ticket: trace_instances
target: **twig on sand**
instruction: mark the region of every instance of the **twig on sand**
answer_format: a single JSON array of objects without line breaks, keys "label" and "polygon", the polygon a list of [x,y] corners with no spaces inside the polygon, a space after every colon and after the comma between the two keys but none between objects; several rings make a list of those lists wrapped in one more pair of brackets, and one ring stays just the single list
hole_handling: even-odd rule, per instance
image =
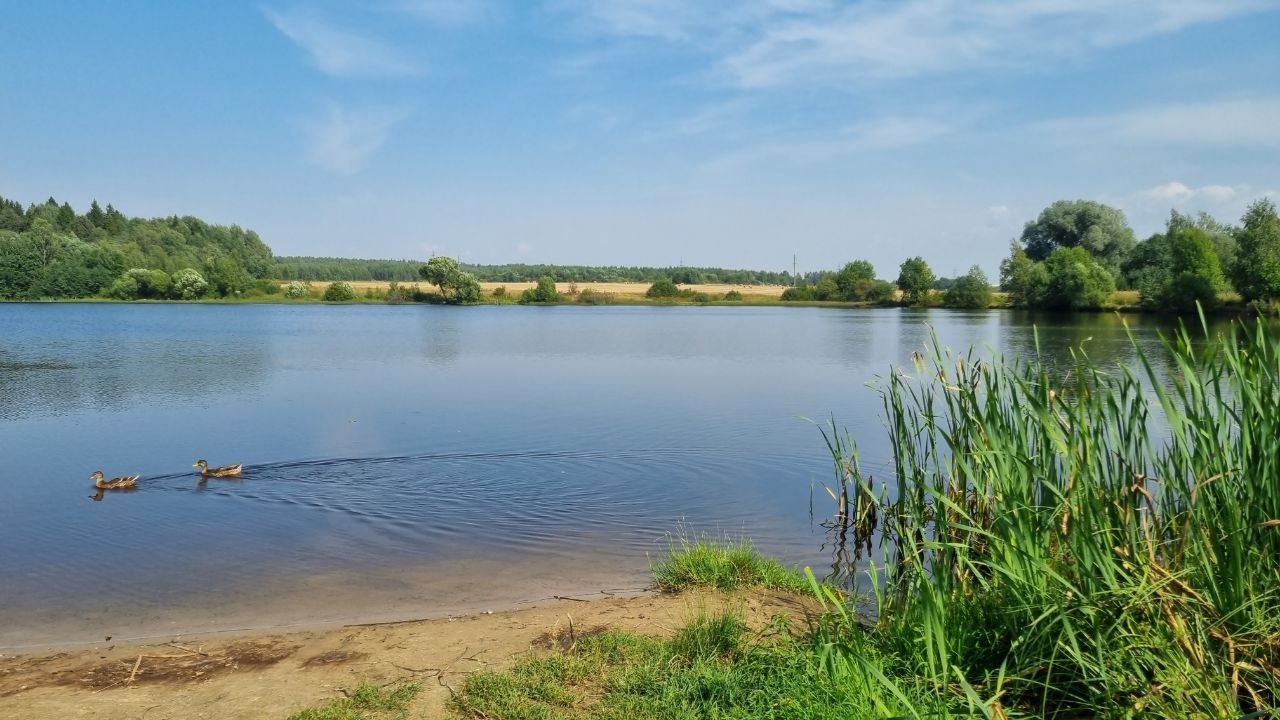
[{"label": "twig on sand", "polygon": [[561,600],[566,600],[580,602],[591,602],[587,599],[568,596],[555,595],[552,599]]},{"label": "twig on sand", "polygon": [[133,683],[139,671],[143,657],[140,653],[134,665],[127,682],[129,684]]},{"label": "twig on sand", "polygon": [[198,649],[194,649],[176,642],[168,642],[164,645],[173,647],[177,649],[182,650],[190,654],[196,654],[208,657],[210,654]]}]

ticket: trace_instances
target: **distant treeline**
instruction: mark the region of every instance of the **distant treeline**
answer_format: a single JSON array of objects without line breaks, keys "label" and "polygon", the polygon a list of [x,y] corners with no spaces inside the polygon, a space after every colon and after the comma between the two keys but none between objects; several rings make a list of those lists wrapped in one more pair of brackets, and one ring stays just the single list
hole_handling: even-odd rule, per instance
[{"label": "distant treeline", "polygon": [[[701,267],[593,266],[534,264],[478,265],[463,263],[460,268],[482,282],[535,282],[544,277],[550,277],[559,282],[651,282],[666,278],[678,284],[791,284],[792,277],[789,272]],[[273,272],[281,280],[350,280],[411,281],[419,279],[418,270],[423,261],[403,260],[384,260],[281,256],[276,259]],[[815,280],[822,274],[813,273]]]},{"label": "distant treeline", "polygon": [[[253,231],[234,226],[214,225],[190,216],[149,219],[129,218],[109,204],[103,209],[95,200],[83,214],[51,197],[45,202],[24,207],[19,202],[0,197],[0,299],[78,298],[108,293],[123,298],[150,297],[198,297],[206,294],[233,295],[251,288],[257,279],[269,276],[272,265],[272,252]],[[177,289],[170,280],[180,275],[183,281]]]}]

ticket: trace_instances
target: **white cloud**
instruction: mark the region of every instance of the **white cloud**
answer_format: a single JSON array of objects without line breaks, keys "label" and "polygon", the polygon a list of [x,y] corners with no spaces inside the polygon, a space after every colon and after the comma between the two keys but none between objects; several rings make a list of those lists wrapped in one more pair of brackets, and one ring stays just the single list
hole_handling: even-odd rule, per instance
[{"label": "white cloud", "polygon": [[715,56],[727,80],[744,87],[763,87],[815,80],[842,82],[863,78],[900,77],[958,72],[980,67],[1037,66],[1178,31],[1196,25],[1279,7],[1278,0],[864,0],[850,4],[824,0],[711,0],[549,0],[551,10],[571,16],[580,30],[601,35],[687,43]]},{"label": "white cloud", "polygon": [[309,160],[319,166],[341,175],[350,175],[364,168],[372,157],[385,143],[393,126],[407,117],[408,113],[401,110],[367,110],[351,111],[334,104],[329,106],[325,116],[305,124],[304,129],[307,140],[307,155]]},{"label": "white cloud", "polygon": [[1154,199],[1167,200],[1180,200],[1188,198],[1194,195],[1195,191],[1183,183],[1177,181],[1173,181],[1168,183],[1147,189],[1140,193],[1142,196]]},{"label": "white cloud", "polygon": [[300,9],[282,12],[268,9],[263,12],[277,29],[305,51],[314,65],[324,73],[339,77],[372,76],[399,76],[416,74],[421,71],[397,50],[379,40],[354,33],[334,25],[308,10]]},{"label": "white cloud", "polygon": [[492,19],[497,16],[499,10],[491,0],[401,0],[394,5],[397,11],[409,16],[432,24],[444,26],[459,26],[481,23]]},{"label": "white cloud", "polygon": [[902,2],[868,1],[770,24],[753,43],[725,59],[725,68],[743,86],[771,86],[806,78],[848,80],[863,77],[898,77],[956,72],[980,67],[1029,66],[1079,56],[1094,50],[1122,45],[1278,5],[1273,0],[966,0],[906,0]]},{"label": "white cloud", "polygon": [[1107,115],[1064,118],[1041,123],[1038,127],[1041,131],[1075,142],[1079,141],[1096,142],[1100,141],[1130,144],[1160,144],[1280,147],[1280,98],[1259,98],[1150,106]]}]

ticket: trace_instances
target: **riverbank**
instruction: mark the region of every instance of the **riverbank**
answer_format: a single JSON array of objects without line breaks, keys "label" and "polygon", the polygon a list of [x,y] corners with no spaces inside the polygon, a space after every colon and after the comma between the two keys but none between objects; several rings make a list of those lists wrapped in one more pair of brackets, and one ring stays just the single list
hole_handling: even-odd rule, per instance
[{"label": "riverbank", "polygon": [[734,612],[754,631],[766,628],[775,616],[784,615],[799,623],[815,608],[802,597],[781,591],[692,590],[677,594],[648,591],[634,596],[554,599],[517,609],[429,620],[380,624],[331,626],[284,632],[269,631],[167,637],[132,643],[103,642],[88,646],[0,655],[0,703],[11,716],[31,719],[85,717],[112,719],[284,718],[300,710],[344,697],[364,681],[378,686],[415,682],[421,687],[410,707],[412,717],[439,717],[444,713],[452,692],[461,689],[468,677],[481,671],[504,670],[531,654],[549,654],[571,647],[576,639],[611,630],[666,638],[698,614]]},{"label": "riverbank", "polygon": [[[868,308],[913,307],[920,309],[944,309],[941,291],[934,291],[926,303],[919,305],[906,305],[900,298],[884,303],[859,301],[782,300],[782,294],[790,286],[713,284],[676,286],[682,291],[682,296],[653,298],[645,295],[651,284],[624,282],[596,283],[557,282],[560,300],[552,303],[532,303],[541,306],[579,305],[668,306],[686,305],[700,306]],[[434,287],[420,283],[398,283],[386,281],[347,281],[355,291],[354,299],[340,302],[325,301],[324,292],[334,281],[308,282],[308,295],[288,298],[282,293],[251,292],[239,296],[203,298],[195,301],[141,299],[121,300],[106,297],[64,298],[30,301],[0,301],[7,302],[119,303],[140,304],[349,304],[379,305],[414,304],[440,304]],[[1142,306],[1137,290],[1116,290],[1102,307],[1058,312],[1080,313],[1169,314],[1167,310]],[[480,282],[482,293],[478,305],[517,305],[522,292],[537,285],[532,282]],[[1223,317],[1252,316],[1257,310],[1243,303],[1236,293],[1222,293],[1219,304],[1207,313]],[[993,290],[988,310],[1014,309],[1008,293]],[[287,283],[280,281],[282,289]]]}]

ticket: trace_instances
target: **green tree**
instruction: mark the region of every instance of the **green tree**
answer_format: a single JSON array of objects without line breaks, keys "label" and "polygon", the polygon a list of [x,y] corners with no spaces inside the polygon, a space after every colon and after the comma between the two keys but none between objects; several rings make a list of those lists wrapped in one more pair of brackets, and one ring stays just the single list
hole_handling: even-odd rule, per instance
[{"label": "green tree", "polygon": [[171,292],[175,298],[187,300],[199,299],[207,293],[209,286],[207,282],[199,272],[192,268],[185,268],[172,275]]},{"label": "green tree", "polygon": [[106,215],[95,198],[91,203],[90,209],[85,216],[93,226],[101,228],[104,226]]},{"label": "green tree", "polygon": [[1114,277],[1107,268],[1098,263],[1084,247],[1059,247],[1050,254],[1043,264],[1043,269],[1048,278],[1042,302],[1044,307],[1060,309],[1096,309],[1103,306],[1115,289]]},{"label": "green tree", "polygon": [[349,282],[343,281],[336,281],[331,283],[327,286],[323,295],[323,300],[330,302],[349,302],[355,300],[357,296],[355,289]]},{"label": "green tree", "polygon": [[419,275],[428,282],[440,288],[442,298],[449,303],[471,303],[478,302],[480,298],[480,288],[477,280],[473,275],[462,270],[455,259],[444,256],[438,256],[432,258],[418,269]]},{"label": "green tree", "polygon": [[1252,203],[1242,219],[1242,226],[1237,235],[1237,253],[1232,272],[1235,289],[1248,301],[1280,299],[1280,222],[1275,205],[1271,200],[1263,198]]},{"label": "green tree", "polygon": [[1017,242],[1012,242],[1009,256],[1000,264],[1000,288],[1009,294],[1012,302],[1016,307],[1039,307],[1043,305],[1048,286],[1048,276],[1042,264],[1032,261],[1025,251]]},{"label": "green tree", "polygon": [[904,300],[912,304],[921,304],[927,300],[936,278],[933,272],[925,260],[918,256],[905,260],[900,267],[900,273],[897,280],[897,287],[902,291]]},{"label": "green tree", "polygon": [[283,292],[285,297],[293,299],[298,299],[308,297],[311,291],[310,285],[302,281],[295,280],[288,283]]},{"label": "green tree", "polygon": [[1044,209],[1036,220],[1026,224],[1021,238],[1029,258],[1034,261],[1044,261],[1058,248],[1083,248],[1118,278],[1122,264],[1135,243],[1134,235],[1122,211],[1101,203],[1086,200],[1064,201],[1056,202]]},{"label": "green tree", "polygon": [[234,258],[227,255],[208,259],[205,264],[205,276],[213,292],[224,297],[240,293],[247,287],[249,278],[242,265]]},{"label": "green tree", "polygon": [[991,291],[989,280],[981,268],[975,265],[964,275],[959,277],[943,295],[943,305],[947,307],[967,309],[984,309],[990,305]]},{"label": "green tree", "polygon": [[555,280],[549,276],[544,276],[538,279],[536,287],[525,289],[521,295],[519,302],[524,303],[552,303],[559,302],[561,298],[557,291]]},{"label": "green tree", "polygon": [[1194,309],[1197,303],[1205,307],[1213,307],[1217,302],[1217,294],[1224,282],[1215,244],[1208,233],[1186,216],[1179,215],[1176,211],[1171,215],[1165,234],[1157,234],[1138,244],[1125,267],[1133,287],[1139,289],[1141,305],[1151,309],[1165,309],[1183,312]]},{"label": "green tree", "polygon": [[843,268],[834,274],[833,278],[838,290],[838,298],[823,298],[827,299],[838,299],[850,301],[865,300],[872,284],[875,280],[875,272],[871,262],[864,260],[856,260],[846,264]]}]

